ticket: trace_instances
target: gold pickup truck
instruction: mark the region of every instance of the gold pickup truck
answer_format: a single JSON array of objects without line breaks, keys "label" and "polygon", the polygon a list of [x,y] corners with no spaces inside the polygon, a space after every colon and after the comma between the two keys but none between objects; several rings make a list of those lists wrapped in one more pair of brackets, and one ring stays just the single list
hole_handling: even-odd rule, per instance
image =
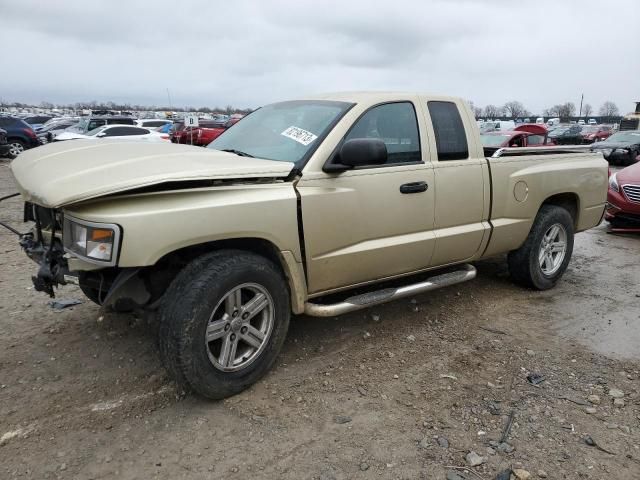
[{"label": "gold pickup truck", "polygon": [[167,368],[181,385],[212,399],[236,394],[264,375],[273,364],[285,339],[291,313],[318,316],[333,316],[472,279],[476,270],[469,262],[506,253],[513,281],[534,289],[551,289],[564,273],[572,255],[574,234],[597,225],[603,216],[607,189],[607,164],[600,154],[587,153],[581,147],[484,149],[471,110],[458,98],[400,93],[344,93],[271,104],[254,111],[205,148],[105,140],[54,143],[22,153],[11,166],[25,205],[25,220],[35,222],[32,231],[19,237],[25,252],[40,265],[34,280],[35,288],[53,295],[58,285],[76,282],[91,301],[119,310],[145,309],[158,311],[161,354]]}]

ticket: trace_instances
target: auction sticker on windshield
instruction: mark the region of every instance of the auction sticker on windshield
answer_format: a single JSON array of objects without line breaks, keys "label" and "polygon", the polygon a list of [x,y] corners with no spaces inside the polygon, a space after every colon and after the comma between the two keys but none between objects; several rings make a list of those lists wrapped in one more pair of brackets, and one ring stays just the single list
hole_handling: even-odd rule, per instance
[{"label": "auction sticker on windshield", "polygon": [[280,134],[295,141],[305,146],[309,145],[311,143],[316,139],[317,139],[317,135],[295,126],[291,126],[284,131]]}]

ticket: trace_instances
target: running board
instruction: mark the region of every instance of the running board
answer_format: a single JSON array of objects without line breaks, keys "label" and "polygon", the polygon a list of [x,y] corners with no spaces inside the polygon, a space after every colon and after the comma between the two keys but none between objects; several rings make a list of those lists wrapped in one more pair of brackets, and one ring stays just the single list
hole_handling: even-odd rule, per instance
[{"label": "running board", "polygon": [[396,288],[388,288],[353,296],[341,302],[330,304],[305,303],[305,314],[318,317],[332,317],[359,310],[409,296],[433,290],[468,281],[475,278],[477,271],[471,264],[466,264],[459,270],[434,276],[425,281]]}]

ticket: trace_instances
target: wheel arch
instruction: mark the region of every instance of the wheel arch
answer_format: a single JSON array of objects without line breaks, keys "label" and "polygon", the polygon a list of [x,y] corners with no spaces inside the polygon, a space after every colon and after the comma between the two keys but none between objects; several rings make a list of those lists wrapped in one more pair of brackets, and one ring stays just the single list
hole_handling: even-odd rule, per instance
[{"label": "wheel arch", "polygon": [[[289,287],[292,310],[296,313],[303,313],[307,292],[306,281],[302,264],[297,262],[292,252],[280,250],[274,243],[263,238],[255,237],[242,237],[217,240],[186,246],[167,253],[160,258],[153,266],[147,267],[151,272],[174,271],[183,267],[198,256],[217,250],[241,250],[259,255],[273,262],[281,271]],[[166,289],[168,285],[167,281],[159,281],[165,284],[160,287]]]},{"label": "wheel arch", "polygon": [[543,201],[538,210],[546,205],[551,205],[561,207],[568,211],[572,218],[574,227],[577,230],[579,224],[580,202],[579,195],[574,192],[563,192],[565,193],[560,193],[550,196]]}]

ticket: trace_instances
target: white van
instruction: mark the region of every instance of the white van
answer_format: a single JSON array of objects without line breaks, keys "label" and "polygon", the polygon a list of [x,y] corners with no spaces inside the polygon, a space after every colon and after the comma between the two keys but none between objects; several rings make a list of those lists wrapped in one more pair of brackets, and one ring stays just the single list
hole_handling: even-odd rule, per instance
[{"label": "white van", "polygon": [[544,118],[542,117],[537,117],[535,123],[538,124],[544,124]]}]

